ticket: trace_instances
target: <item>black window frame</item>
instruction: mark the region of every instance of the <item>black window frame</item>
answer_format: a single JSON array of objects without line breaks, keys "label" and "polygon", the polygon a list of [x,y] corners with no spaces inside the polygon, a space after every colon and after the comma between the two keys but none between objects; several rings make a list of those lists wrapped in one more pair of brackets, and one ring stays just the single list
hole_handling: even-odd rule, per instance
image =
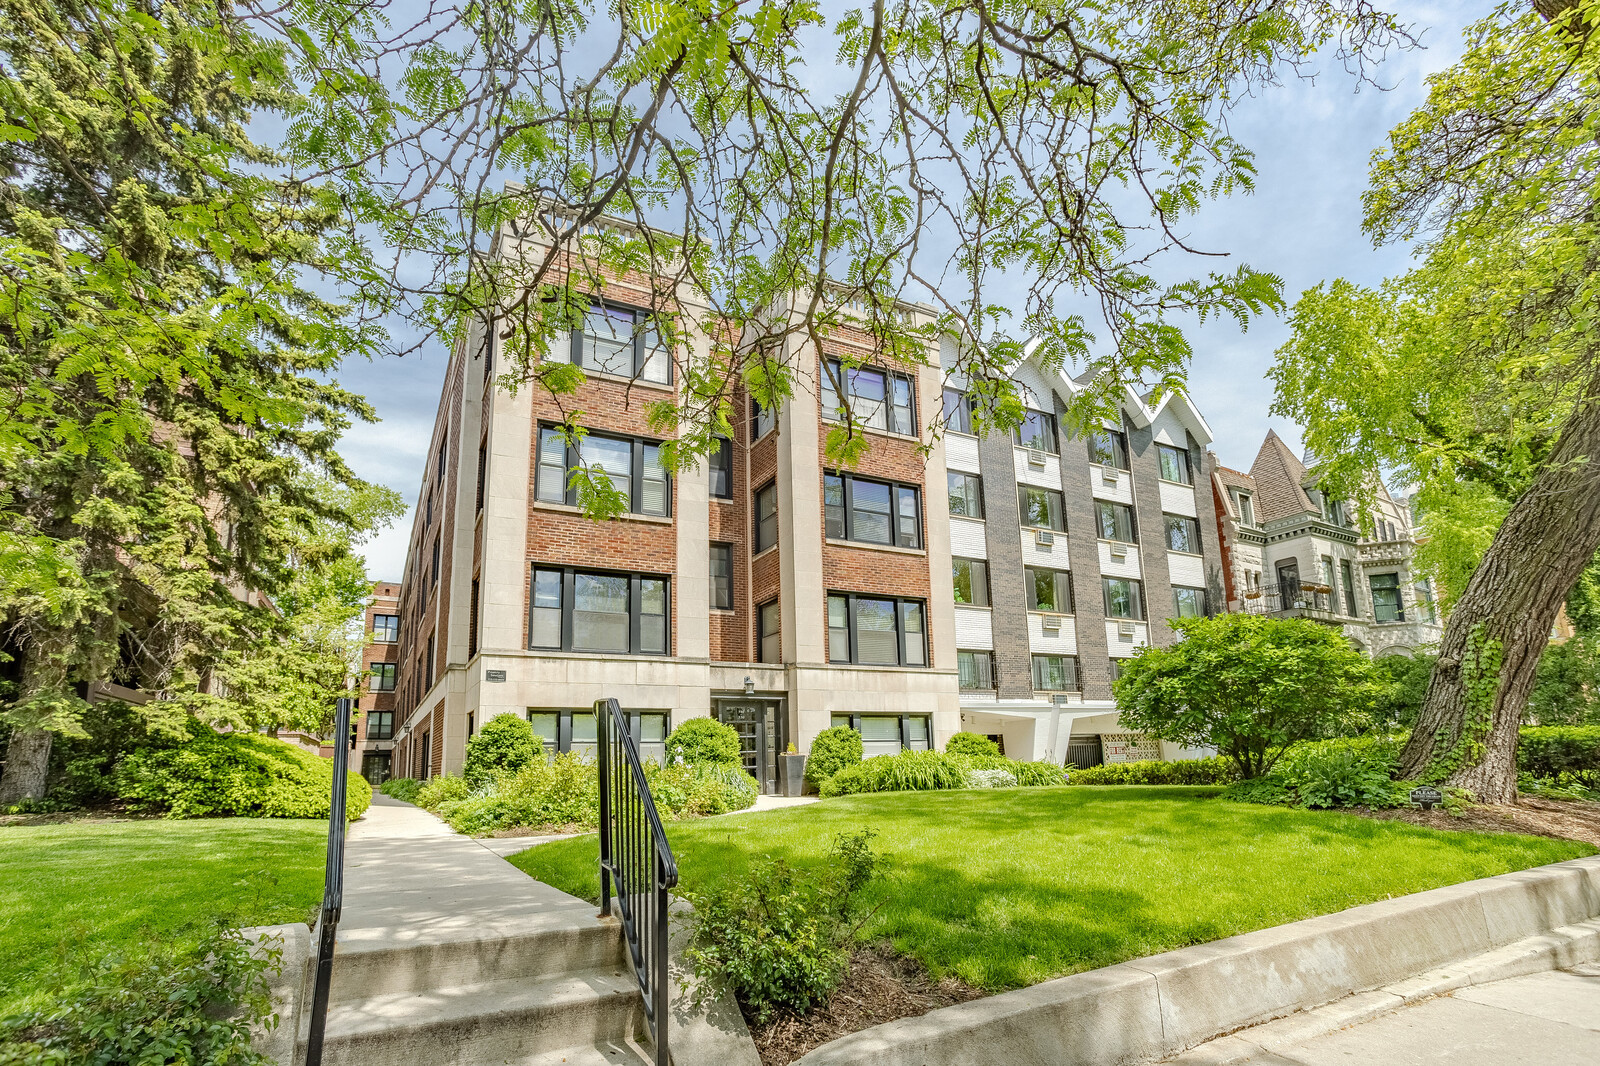
[{"label": "black window frame", "polygon": [[[1406,621],[1403,591],[1399,572],[1369,573],[1369,593],[1372,598],[1374,624],[1402,623]],[[1392,578],[1394,582],[1393,587],[1386,584],[1380,590],[1386,593],[1393,592],[1394,596],[1393,610],[1395,617],[1383,618],[1379,616],[1380,602],[1379,597],[1380,587],[1375,583],[1381,578]],[[1385,604],[1385,610],[1390,606]]]},{"label": "black window frame", "polygon": [[[1139,543],[1139,529],[1136,510],[1132,505],[1112,500],[1094,499],[1095,526],[1098,537],[1102,540],[1133,544]],[[1127,531],[1129,535],[1125,537],[1113,534],[1121,532],[1117,519],[1118,515],[1126,518]],[[1108,535],[1106,520],[1108,513],[1112,515],[1111,532]]]},{"label": "black window frame", "polygon": [[398,675],[398,663],[371,663],[370,668],[371,680],[369,684],[369,692],[395,692]]},{"label": "black window frame", "polygon": [[[528,650],[592,655],[671,656],[673,652],[673,575],[648,572],[607,570],[602,568],[578,567],[533,563],[529,568],[527,634]],[[610,578],[623,577],[628,578],[628,651],[574,649],[573,638],[576,580],[579,575]],[[534,644],[536,610],[550,610],[536,605],[537,580],[540,573],[559,574],[561,581],[559,642],[554,645]],[[642,649],[642,593],[641,582],[645,580],[658,580],[664,582],[663,647],[660,651]]]},{"label": "black window frame", "polygon": [[[933,750],[934,744],[932,714],[909,712],[904,713],[882,712],[870,712],[868,713],[836,713],[830,715],[830,727],[849,727],[859,734],[862,730],[862,719],[867,718],[879,719],[890,718],[899,718],[900,750]],[[927,749],[912,749],[909,723],[913,720],[920,720],[925,723],[924,733],[928,744]]]},{"label": "black window frame", "polygon": [[394,710],[373,710],[366,712],[366,739],[370,741],[385,741],[393,739]]},{"label": "black window frame", "polygon": [[375,613],[373,617],[373,639],[375,643],[397,643],[399,638],[400,618],[399,614]]},{"label": "black window frame", "polygon": [[[851,375],[872,374],[883,377],[884,397],[881,403],[884,414],[884,427],[869,426],[869,419],[861,417],[857,410],[857,417],[861,426],[881,432],[910,437],[920,437],[917,409],[916,376],[873,365],[847,366],[839,358],[829,358],[825,361],[828,366],[820,368],[819,399],[821,406],[821,417],[824,421],[837,422],[842,407],[837,405],[830,411],[828,404],[829,396],[837,397],[833,384],[836,379],[844,384],[854,411],[856,402],[869,403],[878,402],[859,398],[851,391],[855,381]],[[896,382],[906,386],[909,412],[903,416],[899,412],[894,396]],[[835,376],[829,376],[828,367],[832,368]],[[906,419],[907,425],[900,425],[902,417]]]},{"label": "black window frame", "polygon": [[442,537],[435,537],[432,548],[431,559],[431,575],[429,585],[430,591],[436,587],[440,576]]},{"label": "black window frame", "polygon": [[[712,565],[709,574],[710,608],[720,610],[732,610],[734,606],[734,545],[729,542],[712,541],[708,547]],[[726,564],[725,598],[726,602],[721,602],[718,595],[718,580],[715,570],[716,555],[721,551]]]},{"label": "black window frame", "polygon": [[[1015,446],[1043,451],[1049,454],[1059,455],[1060,450],[1056,416],[1052,413],[1025,407],[1022,420],[1012,431],[1013,441]],[[1024,427],[1037,420],[1039,421],[1039,429],[1043,432],[1045,444],[1030,443],[1022,438]]]},{"label": "black window frame", "polygon": [[[1045,653],[1030,653],[1030,681],[1035,692],[1082,692],[1082,685],[1079,657],[1074,654],[1045,652]],[[1058,659],[1071,664],[1071,683],[1059,688],[1042,686],[1039,667],[1039,660]]]},{"label": "black window frame", "polygon": [[[1116,620],[1147,621],[1148,611],[1142,579],[1111,576],[1102,576],[1103,605],[1105,616],[1108,620]],[[1126,582],[1135,590],[1137,602],[1137,614],[1131,615],[1114,614],[1111,607],[1110,588],[1112,582]]]},{"label": "black window frame", "polygon": [[[1071,571],[1054,567],[1027,565],[1024,569],[1024,601],[1029,611],[1057,614],[1075,614],[1075,594]],[[1065,582],[1057,581],[1053,583],[1058,592],[1063,586],[1066,590],[1067,603],[1064,608],[1059,606],[1049,607],[1041,606],[1037,598],[1038,576],[1042,573],[1064,578]]]},{"label": "black window frame", "polygon": [[[775,598],[767,601],[757,607],[756,614],[757,638],[757,661],[763,663],[782,663],[782,647],[781,638],[782,628],[781,605],[779,600]],[[768,638],[777,638],[776,656],[770,659],[767,654],[767,642]],[[777,627],[769,631],[766,624],[769,618],[776,620]]]},{"label": "black window frame", "polygon": [[[1202,533],[1198,519],[1192,516],[1163,512],[1163,529],[1167,550],[1182,554],[1203,555]],[[1181,523],[1187,523],[1192,535],[1192,547],[1180,547],[1175,545],[1173,536],[1175,528],[1181,528]]]},{"label": "black window frame", "polygon": [[1353,563],[1348,559],[1341,559],[1339,568],[1341,581],[1345,595],[1344,613],[1346,617],[1358,617],[1358,606],[1356,598]]},{"label": "black window frame", "polygon": [[[1173,599],[1173,617],[1177,618],[1188,617],[1208,617],[1208,597],[1206,589],[1189,586],[1172,585]],[[1184,614],[1180,593],[1193,593],[1195,600],[1195,611],[1191,614]]]},{"label": "black window frame", "polygon": [[[775,478],[752,492],[752,540],[753,554],[760,554],[776,546],[779,540],[778,507],[777,483]],[[771,515],[766,517],[762,513],[762,502],[765,497],[771,500]],[[769,516],[771,521],[770,543],[762,534]]]},{"label": "black window frame", "polygon": [[[987,560],[953,555],[952,560],[953,592],[954,602],[959,606],[992,607],[992,593],[990,589]],[[967,569],[968,599],[961,599],[961,569],[964,563]]]},{"label": "black window frame", "polygon": [[[1193,472],[1188,449],[1158,442],[1157,449],[1158,479],[1172,483],[1193,486]],[[1178,479],[1167,477],[1165,459],[1170,455],[1176,457],[1184,477]]]},{"label": "black window frame", "polygon": [[[849,541],[855,543],[915,549],[920,549],[924,546],[923,525],[923,507],[921,485],[861,477],[836,471],[825,472],[823,485],[824,513],[824,532],[828,539]],[[866,539],[856,536],[857,512],[854,501],[856,484],[867,484],[884,487],[889,490],[889,527],[891,540],[887,542]],[[842,536],[827,531],[829,522],[827,495],[830,481],[840,481],[842,496]],[[902,492],[911,491],[915,513],[911,517],[915,537],[913,543],[904,543],[903,533]]]},{"label": "black window frame", "polygon": [[947,470],[947,493],[949,500],[953,502],[957,498],[954,489],[954,483],[958,478],[963,481],[961,499],[975,503],[977,513],[973,514],[966,511],[957,511],[952,507],[949,513],[953,516],[963,517],[982,521],[985,517],[981,475],[958,471]]},{"label": "black window frame", "polygon": [[[840,664],[928,669],[930,657],[929,622],[927,601],[912,597],[896,597],[831,589],[827,594],[826,612],[831,612],[831,600],[840,598],[846,601],[847,658],[840,658],[835,653],[831,615],[825,617],[828,633],[828,662]],[[856,604],[860,601],[888,602],[894,604],[897,663],[862,663],[859,658],[859,648]],[[908,605],[915,605],[920,609],[922,621],[922,663],[910,663],[906,661],[907,639],[904,624],[904,607]]]},{"label": "black window frame", "polygon": [[942,392],[942,404],[946,430],[971,436],[977,436],[973,421],[973,414],[975,406],[973,399],[961,390],[945,387]]},{"label": "black window frame", "polygon": [[[708,456],[708,490],[711,497],[715,499],[731,500],[734,496],[733,481],[733,445],[729,438],[716,435],[713,439],[715,445]],[[721,488],[717,487],[720,474]]]},{"label": "black window frame", "polygon": [[[665,757],[664,742],[672,727],[672,713],[669,709],[623,710],[630,735],[634,738],[642,756],[662,763]],[[541,706],[530,706],[524,708],[524,720],[532,726],[535,716],[553,716],[556,720],[556,737],[546,737],[535,728],[534,733],[540,740],[547,760],[557,754],[572,751],[574,742],[572,721],[574,717],[594,717],[593,707],[565,708]],[[642,732],[642,720],[647,717],[662,719],[662,741],[645,741]],[[654,751],[644,750],[647,744],[652,748],[662,746],[659,759]],[[584,741],[584,746],[590,746],[590,742]]]},{"label": "black window frame", "polygon": [[[991,650],[973,649],[957,649],[958,691],[969,692],[993,691],[998,687],[994,666],[994,655]],[[966,684],[968,673],[962,669],[962,656],[968,656],[975,665],[971,672],[979,683],[973,684]],[[982,669],[975,669],[980,658],[984,665]]]},{"label": "black window frame", "polygon": [[[1126,433],[1122,430],[1101,427],[1090,431],[1087,438],[1088,451],[1091,463],[1124,471],[1130,470],[1128,442]],[[1106,451],[1110,451],[1110,459],[1106,458]]]},{"label": "black window frame", "polygon": [[[1066,532],[1067,526],[1064,504],[1064,495],[1061,490],[1021,483],[1017,485],[1019,524],[1025,529],[1048,529],[1058,532]],[[1053,498],[1056,502],[1055,512],[1059,517],[1059,525],[1055,524],[1040,526],[1030,521],[1025,501],[1028,492],[1045,493],[1047,518],[1050,512],[1049,501]]]},{"label": "black window frame", "polygon": [[751,425],[750,438],[752,442],[762,439],[769,433],[775,430],[777,426],[777,408],[768,409],[752,396],[750,400],[750,419]]},{"label": "black window frame", "polygon": [[585,322],[578,323],[570,333],[569,363],[587,371],[662,386],[671,386],[675,379],[675,367],[670,348],[663,344],[660,349],[665,353],[666,381],[642,376],[648,361],[645,337],[653,330],[658,341],[662,340],[659,325],[650,325],[650,320],[658,319],[660,312],[592,295],[589,298],[590,305],[601,309],[626,312],[634,316],[634,327],[632,335],[632,373],[625,375],[586,364],[583,357],[584,339],[586,335]]},{"label": "black window frame", "polygon": [[[573,473],[582,465],[579,446],[566,439],[559,423],[540,423],[537,429],[534,462],[535,496],[538,502],[578,506],[578,491],[572,479]],[[583,440],[601,440],[628,444],[630,448],[629,481],[629,514],[658,518],[673,518],[674,478],[662,464],[663,494],[663,511],[659,513],[644,510],[645,478],[644,474],[646,449],[653,446],[658,449],[658,458],[665,441],[649,437],[603,432],[587,432]],[[562,494],[560,499],[552,499],[544,483],[543,472],[546,437],[563,440]]]}]

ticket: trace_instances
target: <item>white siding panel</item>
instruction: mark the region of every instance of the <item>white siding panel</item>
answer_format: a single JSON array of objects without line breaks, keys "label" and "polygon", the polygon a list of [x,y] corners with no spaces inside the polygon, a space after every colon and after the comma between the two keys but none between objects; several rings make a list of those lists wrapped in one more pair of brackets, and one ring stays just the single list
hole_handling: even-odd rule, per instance
[{"label": "white siding panel", "polygon": [[1109,619],[1105,622],[1107,643],[1110,658],[1131,657],[1137,648],[1148,645],[1148,624],[1144,622],[1134,622],[1134,635],[1130,637],[1121,635],[1118,620]]},{"label": "white siding panel", "polygon": [[1199,556],[1172,552],[1168,552],[1167,557],[1170,581],[1172,585],[1196,588],[1205,588],[1204,559]]},{"label": "white siding panel", "polygon": [[947,469],[967,473],[980,474],[978,441],[976,437],[955,433],[948,433],[943,439],[945,451],[945,462]]},{"label": "white siding panel", "polygon": [[1118,559],[1112,556],[1110,542],[1102,540],[1098,542],[1100,569],[1103,575],[1113,577],[1143,578],[1140,563],[1139,545],[1129,545],[1126,558]]},{"label": "white siding panel", "polygon": [[1067,538],[1067,533],[1057,531],[1054,536],[1054,544],[1048,547],[1038,546],[1035,540],[1035,531],[1031,528],[1025,528],[1021,530],[1022,544],[1022,558],[1025,565],[1035,565],[1052,567],[1058,569],[1070,569]]},{"label": "white siding panel", "polygon": [[983,521],[951,515],[950,522],[951,554],[956,557],[987,559],[986,548],[985,524]]},{"label": "white siding panel", "polygon": [[[1198,513],[1194,488],[1160,480],[1159,486],[1162,511],[1168,513],[1196,517]],[[1202,536],[1211,535],[1213,531],[1202,530]]]},{"label": "white siding panel", "polygon": [[1174,404],[1179,404],[1183,401],[1173,397],[1164,405],[1151,426],[1154,439],[1158,442],[1182,448],[1188,448],[1188,437],[1187,432],[1172,408]]},{"label": "white siding panel", "polygon": [[1071,617],[1062,617],[1060,632],[1046,632],[1043,626],[1043,614],[1028,612],[1028,627],[1031,652],[1041,654],[1056,654],[1077,655],[1077,648],[1075,626],[1075,619]]},{"label": "white siding panel", "polygon": [[1090,480],[1092,495],[1095,499],[1100,499],[1133,505],[1132,475],[1126,471],[1117,471],[1115,483],[1106,481],[1103,476],[1103,468],[1096,464],[1091,464],[1090,473]]},{"label": "white siding panel", "polygon": [[1018,483],[1059,490],[1061,489],[1060,460],[1056,454],[1044,453],[1044,466],[1036,466],[1030,461],[1028,448],[1014,447],[1013,451],[1015,476]]},{"label": "white siding panel", "polygon": [[993,650],[991,611],[985,608],[979,608],[957,605],[954,612],[955,620],[955,641],[957,649],[966,650]]}]

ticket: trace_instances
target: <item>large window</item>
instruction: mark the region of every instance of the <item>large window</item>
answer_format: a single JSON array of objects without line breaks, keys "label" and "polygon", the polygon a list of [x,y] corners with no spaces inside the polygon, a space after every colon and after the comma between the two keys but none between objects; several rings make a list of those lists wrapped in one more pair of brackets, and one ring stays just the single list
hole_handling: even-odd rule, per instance
[{"label": "large window", "polygon": [[668,655],[669,639],[669,609],[668,580],[665,576],[593,572],[535,567],[531,584],[530,648],[620,654]]},{"label": "large window", "polygon": [[1399,622],[1405,620],[1398,573],[1370,574],[1369,579],[1373,603],[1375,622]]},{"label": "large window", "polygon": [[1029,610],[1062,613],[1072,613],[1074,609],[1070,573],[1066,571],[1028,566],[1025,570],[1025,581]]},{"label": "large window", "polygon": [[733,545],[725,543],[711,543],[710,548],[710,577],[711,607],[719,609],[732,609],[734,605],[733,600]]},{"label": "large window", "polygon": [[921,547],[920,491],[913,486],[873,481],[846,475],[827,474],[824,479],[825,533],[830,538],[914,548]]},{"label": "large window", "polygon": [[1234,500],[1238,514],[1240,525],[1247,527],[1254,527],[1256,523],[1254,513],[1252,494],[1235,490],[1234,495]]},{"label": "large window", "polygon": [[1031,409],[1026,409],[1021,422],[1014,432],[1015,443],[1019,446],[1041,450],[1053,454],[1058,453],[1055,415]]},{"label": "large window", "polygon": [[1344,614],[1349,617],[1356,617],[1359,613],[1356,600],[1352,563],[1348,560],[1340,560],[1340,567],[1341,581],[1344,594]]},{"label": "large window", "polygon": [[754,499],[755,526],[754,547],[755,553],[759,553],[776,545],[778,540],[777,502],[777,487],[774,481],[755,491]]},{"label": "large window", "polygon": [[1202,550],[1198,523],[1195,518],[1181,515],[1165,514],[1163,516],[1167,548],[1171,551],[1192,554],[1200,554]]},{"label": "large window", "polygon": [[393,643],[398,641],[398,637],[400,620],[398,615],[386,614],[374,614],[373,619],[373,637],[376,642]]},{"label": "large window", "polygon": [[[573,331],[568,359],[574,364],[594,371],[665,384],[671,381],[671,358],[657,331],[653,318],[649,312],[592,300],[580,327]],[[559,353],[552,351],[551,356],[559,359]]]},{"label": "large window", "polygon": [[1126,435],[1119,431],[1103,428],[1091,432],[1089,439],[1089,449],[1091,462],[1125,470],[1129,468]]},{"label": "large window", "polygon": [[781,615],[779,601],[773,600],[761,605],[758,612],[759,635],[758,661],[765,663],[781,663]]},{"label": "large window", "polygon": [[890,665],[926,666],[927,658],[924,606],[921,601],[874,597],[849,593],[833,593],[828,596],[829,661],[874,665]]},{"label": "large window", "polygon": [[366,716],[366,739],[370,741],[392,740],[393,735],[393,723],[394,713],[390,711],[369,711]]},{"label": "large window", "polygon": [[974,691],[993,690],[995,686],[992,652],[958,650],[957,657],[959,688],[963,691]]},{"label": "large window", "polygon": [[751,403],[752,440],[758,440],[776,428],[776,408],[767,408],[752,398]]},{"label": "large window", "polygon": [[593,475],[605,476],[627,503],[629,512],[657,516],[669,514],[670,480],[661,459],[661,443],[637,438],[619,438],[587,433],[576,446],[569,445],[560,427],[544,426],[540,429],[536,497],[543,502],[578,504],[578,492],[572,481],[572,473],[581,468]]},{"label": "large window", "polygon": [[[593,708],[527,708],[526,717],[535,735],[541,739],[547,757],[562,752],[574,752],[591,757],[598,754],[598,726]],[[669,730],[669,713],[665,711],[624,711],[629,731],[642,757],[663,765],[665,761],[665,738]]]},{"label": "large window", "polygon": [[372,678],[370,690],[374,692],[391,692],[395,690],[397,673],[397,663],[377,663],[372,665]]},{"label": "large window", "polygon": [[1185,484],[1192,484],[1192,475],[1188,450],[1162,444],[1158,448],[1161,480]]},{"label": "large window", "polygon": [[1096,501],[1095,506],[1099,538],[1131,543],[1138,540],[1133,510],[1129,505],[1106,501]]},{"label": "large window", "polygon": [[709,475],[709,493],[714,498],[731,499],[733,495],[733,481],[732,444],[730,440],[721,436],[713,438],[713,447],[708,457]]},{"label": "large window", "polygon": [[836,389],[835,382],[842,382],[850,411],[858,422],[867,427],[910,436],[918,435],[915,407],[914,379],[907,375],[870,368],[847,368],[836,359],[828,359],[821,375],[822,414],[825,419],[836,420],[844,417],[845,406]]},{"label": "large window", "polygon": [[1206,594],[1204,589],[1173,586],[1174,602],[1174,612],[1177,617],[1203,617],[1206,613]]},{"label": "large window", "polygon": [[1060,491],[1019,484],[1018,489],[1020,520],[1022,526],[1062,531],[1066,529],[1063,506],[1063,497]]},{"label": "large window", "polygon": [[956,472],[947,472],[950,514],[982,520],[984,516],[981,492],[981,479],[979,475]]},{"label": "large window", "polygon": [[1033,688],[1037,691],[1080,691],[1076,657],[1064,655],[1032,655]]},{"label": "large window", "polygon": [[972,401],[960,390],[945,388],[943,392],[943,407],[947,430],[967,434],[973,434]]},{"label": "large window", "polygon": [[930,719],[924,715],[840,715],[831,716],[830,726],[856,729],[862,736],[864,757],[896,754],[903,750],[929,750],[931,746]]},{"label": "large window", "polygon": [[1142,585],[1140,581],[1123,578],[1103,578],[1105,613],[1108,618],[1141,620],[1145,618],[1145,612]]},{"label": "large window", "polygon": [[954,598],[956,603],[975,606],[990,606],[990,600],[986,560],[955,558],[952,560],[953,574]]}]

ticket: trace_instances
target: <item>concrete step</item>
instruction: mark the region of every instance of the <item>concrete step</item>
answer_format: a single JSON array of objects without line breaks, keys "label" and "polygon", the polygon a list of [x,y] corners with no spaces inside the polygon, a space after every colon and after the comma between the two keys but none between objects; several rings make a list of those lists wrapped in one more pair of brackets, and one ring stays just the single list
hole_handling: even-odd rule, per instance
[{"label": "concrete step", "polygon": [[566,1048],[515,1060],[506,1066],[654,1066],[649,1048],[618,1041],[603,1041],[597,1045]]},{"label": "concrete step", "polygon": [[330,1008],[325,1032],[323,1061],[326,1066],[501,1066],[508,1063],[560,1063],[562,1054],[593,1055],[573,1060],[584,1065],[630,1061],[626,1058],[606,1057],[606,1048],[625,1049],[639,1021],[639,995],[634,977],[618,968],[442,988],[433,991],[384,993]]},{"label": "concrete step", "polygon": [[336,945],[330,1003],[354,1003],[385,994],[410,993],[575,972],[624,968],[625,950],[617,921],[595,919],[592,907],[579,918],[563,913],[525,916],[481,928],[451,929],[341,929]]}]

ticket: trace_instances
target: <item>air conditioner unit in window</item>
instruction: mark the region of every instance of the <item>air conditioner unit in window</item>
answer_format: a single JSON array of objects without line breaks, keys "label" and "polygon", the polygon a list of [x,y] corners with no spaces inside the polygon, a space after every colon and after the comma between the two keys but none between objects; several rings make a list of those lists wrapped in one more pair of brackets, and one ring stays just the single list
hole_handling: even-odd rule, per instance
[{"label": "air conditioner unit in window", "polygon": [[1124,559],[1128,556],[1130,547],[1127,543],[1121,542],[1112,542],[1110,545],[1110,553],[1113,558]]},{"label": "air conditioner unit in window", "polygon": [[1135,636],[1137,631],[1135,622],[1131,620],[1121,620],[1118,624],[1118,633],[1120,637],[1131,638]]},{"label": "air conditioner unit in window", "polygon": [[1058,615],[1048,614],[1042,616],[1041,621],[1043,630],[1047,632],[1060,632],[1062,625],[1062,617]]},{"label": "air conditioner unit in window", "polygon": [[1110,484],[1117,484],[1120,473],[1116,467],[1109,465],[1103,465],[1101,468],[1101,474],[1103,482]]},{"label": "air conditioner unit in window", "polygon": [[1047,453],[1042,449],[1029,447],[1028,452],[1028,462],[1030,466],[1043,468],[1046,464],[1046,457]]},{"label": "air conditioner unit in window", "polygon": [[1034,530],[1034,537],[1036,545],[1042,547],[1049,547],[1053,545],[1054,541],[1054,533],[1052,530],[1039,528]]}]

